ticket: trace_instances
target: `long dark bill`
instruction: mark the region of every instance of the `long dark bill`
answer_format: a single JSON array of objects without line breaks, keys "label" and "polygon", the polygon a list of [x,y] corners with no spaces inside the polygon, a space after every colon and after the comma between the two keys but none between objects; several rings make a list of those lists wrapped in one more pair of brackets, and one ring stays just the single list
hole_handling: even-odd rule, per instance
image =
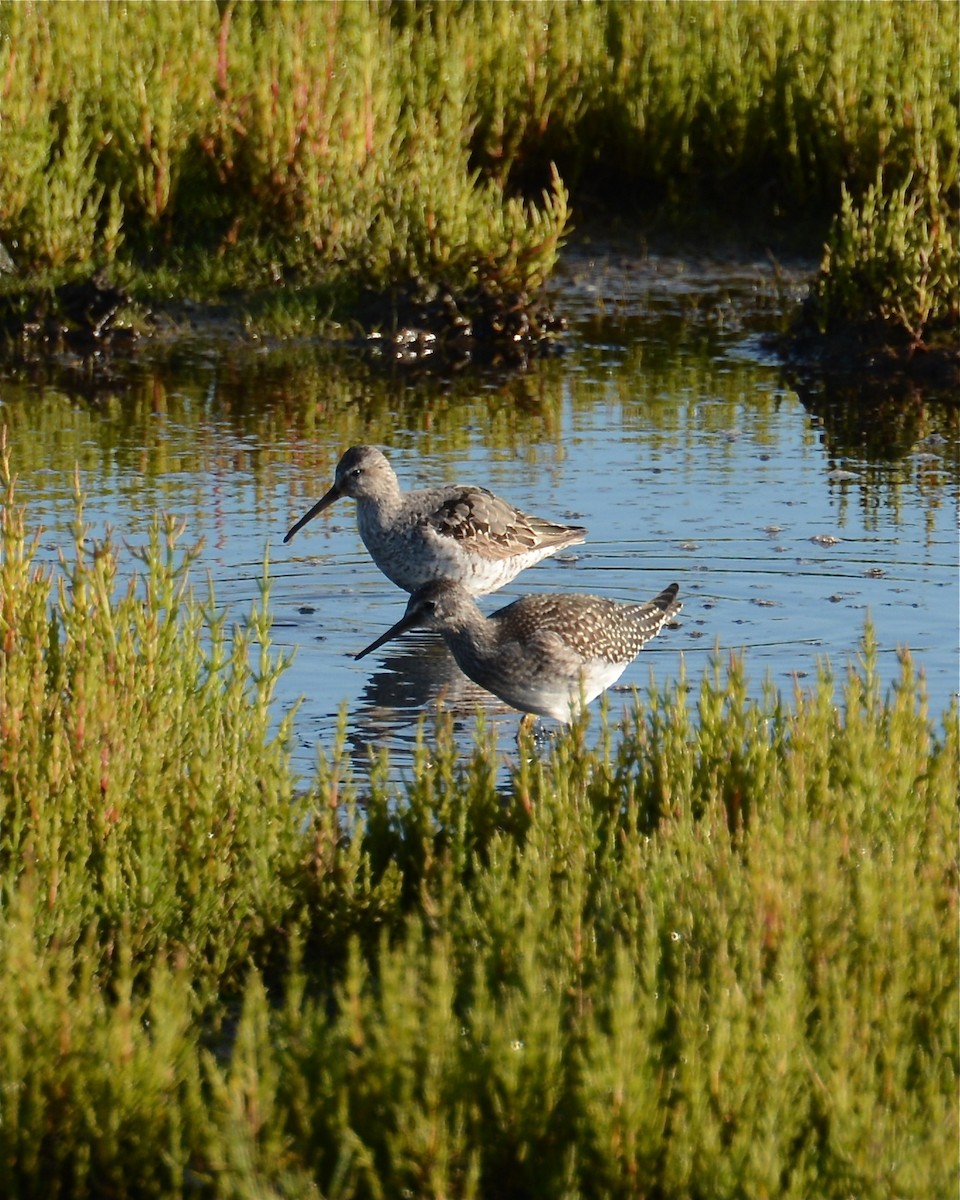
[{"label": "long dark bill", "polygon": [[288,543],[298,531],[323,510],[337,500],[341,493],[335,484],[327,492],[286,534],[283,539],[284,544]]},{"label": "long dark bill", "polygon": [[405,614],[398,622],[359,653],[355,655],[355,660],[361,659],[389,641],[419,624],[421,613],[414,611]]}]

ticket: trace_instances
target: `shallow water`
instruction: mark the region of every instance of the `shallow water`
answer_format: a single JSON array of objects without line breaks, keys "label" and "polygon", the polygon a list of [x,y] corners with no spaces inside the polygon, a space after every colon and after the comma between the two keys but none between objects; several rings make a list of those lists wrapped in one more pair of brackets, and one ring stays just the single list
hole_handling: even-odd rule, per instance
[{"label": "shallow water", "polygon": [[49,563],[70,540],[75,463],[92,538],[112,526],[119,538],[138,545],[158,509],[186,519],[186,541],[205,539],[196,584],[210,571],[218,600],[239,621],[258,597],[264,555],[269,553],[275,644],[297,654],[280,687],[277,718],[301,697],[292,750],[298,771],[311,774],[319,746],[330,748],[341,706],[348,707],[348,736],[361,774],[371,746],[387,745],[398,779],[408,767],[418,719],[442,696],[468,741],[477,705],[495,722],[504,757],[512,753],[518,716],[462,678],[437,637],[413,632],[359,663],[352,656],[401,615],[406,599],[372,565],[357,536],[352,502],[343,499],[284,546],[283,533],[329,484],[341,450],[363,440],[385,446],[404,486],[455,480],[485,484],[528,511],[589,526],[589,541],[531,569],[481,605],[487,613],[527,591],[566,590],[645,600],[676,579],[685,603],[679,624],[650,643],[609,696],[613,715],[652,677],[665,684],[682,668],[696,685],[714,651],[743,650],[756,693],[767,676],[788,693],[829,657],[838,676],[857,648],[868,612],[875,625],[885,680],[898,674],[896,647],[908,644],[925,673],[932,712],[942,712],[958,684],[958,506],[960,502],[960,424],[956,405],[911,395],[893,406],[877,388],[858,398],[820,393],[800,399],[760,343],[797,277],[776,283],[770,264],[603,256],[584,246],[568,255],[553,301],[570,319],[566,355],[516,377],[391,379],[311,345],[277,348],[186,340],[129,363],[85,370],[70,362],[29,364],[0,379],[0,410],[29,526],[43,525],[38,558]]}]

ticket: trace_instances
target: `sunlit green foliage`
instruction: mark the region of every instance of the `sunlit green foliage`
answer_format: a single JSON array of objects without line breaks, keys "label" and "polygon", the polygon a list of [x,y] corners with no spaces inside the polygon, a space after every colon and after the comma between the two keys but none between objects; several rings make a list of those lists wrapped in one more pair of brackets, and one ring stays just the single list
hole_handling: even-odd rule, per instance
[{"label": "sunlit green foliage", "polygon": [[958,15],[954,5],[930,3],[673,3],[656,1],[639,4],[477,4],[468,10],[480,30],[478,146],[504,178],[532,156],[555,158],[575,185],[591,171],[656,191],[679,205],[707,197],[735,212],[740,205],[759,213],[775,208],[795,216],[809,206],[833,208],[842,182],[860,192],[882,167],[896,183],[928,158],[931,145],[939,149],[945,189],[957,185],[957,130]]},{"label": "sunlit green foliage", "polygon": [[[179,268],[182,288],[264,287],[321,281],[343,300],[362,282],[382,286],[420,274],[462,287],[483,278],[504,287],[534,288],[549,274],[570,216],[566,184],[618,206],[657,208],[689,227],[704,204],[741,220],[751,214],[825,225],[844,188],[857,201],[880,176],[890,196],[938,163],[931,207],[900,206],[909,225],[903,252],[923,251],[930,224],[955,220],[958,140],[958,9],[949,0],[902,3],[476,3],[421,5],[360,0],[350,3],[70,3],[0,5],[0,237],[22,267],[82,271],[114,261],[121,275]],[[913,323],[916,280],[902,279],[908,294],[895,300]],[[942,280],[935,270],[921,282],[938,298]]]},{"label": "sunlit green foliage", "polygon": [[552,267],[567,218],[566,191],[556,174],[533,205],[507,196],[498,182],[481,180],[468,164],[473,107],[467,94],[464,47],[456,47],[460,73],[438,72],[437,45],[430,39],[392,28],[389,5],[368,4],[195,4],[13,5],[0,10],[6,85],[0,102],[5,135],[0,147],[0,230],[25,268],[108,262],[121,252],[127,261],[161,263],[182,252],[216,251],[230,262],[225,281],[276,284],[287,267],[379,284],[421,273],[448,278],[461,286],[482,276],[511,287],[536,287]]},{"label": "sunlit green foliage", "polygon": [[123,595],[114,588],[116,550],[82,544],[80,511],[76,555],[49,577],[36,569],[9,483],[0,510],[0,1014],[0,1191],[12,1197],[225,1196],[721,1196],[925,1197],[946,1194],[957,1170],[957,708],[933,723],[908,656],[891,696],[881,697],[870,630],[838,693],[827,668],[811,692],[749,700],[742,661],[716,662],[693,693],[685,679],[647,698],[594,749],[580,724],[538,758],[522,743],[503,793],[491,736],[478,726],[473,752],[460,757],[446,716],[423,734],[409,783],[398,792],[375,763],[361,793],[351,779],[345,736],[324,751],[310,794],[295,794],[284,749],[289,726],[269,734],[270,689],[281,665],[269,651],[266,601],[232,634],[212,603],[193,600],[173,529],[157,529],[143,552],[143,579]]},{"label": "sunlit green foliage", "polygon": [[269,619],[264,608],[251,613],[246,631],[230,632],[212,600],[198,605],[185,590],[193,551],[177,551],[178,530],[157,524],[142,552],[143,575],[117,597],[117,548],[86,545],[78,498],[75,557],[52,578],[34,567],[8,487],[2,511],[3,561],[0,565],[0,787],[3,799],[0,865],[8,895],[29,896],[37,946],[74,945],[90,937],[90,969],[106,969],[122,943],[136,964],[158,957],[189,956],[198,987],[221,987],[244,966],[254,945],[266,945],[291,916],[290,874],[302,850],[296,827],[297,809],[284,746],[286,725],[270,736],[270,701],[281,664],[268,654]]},{"label": "sunlit green foliage", "polygon": [[812,298],[813,314],[822,331],[830,333],[854,323],[861,325],[879,319],[895,334],[920,344],[938,330],[955,331],[960,315],[960,242],[956,218],[942,205],[936,182],[914,186],[911,179],[887,194],[880,179],[869,187],[859,207],[844,188],[841,211],[831,231]]},{"label": "sunlit green foliage", "polygon": [[[918,91],[900,101],[905,118],[899,155],[892,161],[880,157],[875,180],[845,181],[840,211],[833,224],[813,297],[816,320],[826,329],[877,318],[916,344],[945,329],[953,330],[960,319],[960,245],[958,164],[960,51],[960,13],[955,6],[919,14],[922,22],[916,29]],[[942,58],[930,33],[932,16],[951,40],[953,49]]]}]

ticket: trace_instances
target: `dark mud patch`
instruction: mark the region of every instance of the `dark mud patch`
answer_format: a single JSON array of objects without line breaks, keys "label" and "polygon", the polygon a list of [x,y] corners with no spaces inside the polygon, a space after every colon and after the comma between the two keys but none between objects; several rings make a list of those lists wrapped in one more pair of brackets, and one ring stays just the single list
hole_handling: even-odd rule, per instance
[{"label": "dark mud patch", "polygon": [[104,275],[96,274],[88,279],[73,281],[49,288],[14,290],[0,296],[0,339],[8,358],[28,357],[38,350],[86,356],[108,348],[130,349],[140,337],[143,317],[134,318],[131,297],[124,289],[113,284]]},{"label": "dark mud patch", "polygon": [[790,375],[801,378],[825,377],[895,383],[906,381],[918,387],[953,393],[960,400],[960,335],[956,326],[945,325],[931,332],[926,340],[920,342],[881,319],[853,322],[841,330],[820,332],[804,303],[786,333],[769,340]]},{"label": "dark mud patch", "polygon": [[448,286],[414,279],[386,293],[367,293],[362,302],[358,320],[368,332],[355,342],[371,360],[391,367],[459,371],[473,364],[495,368],[526,369],[532,360],[562,353],[561,335],[566,324],[554,309],[519,292],[505,292],[488,283],[460,292]]},{"label": "dark mud patch", "polygon": [[[417,278],[383,291],[368,291],[355,298],[346,321],[304,320],[302,331],[275,341],[304,342],[359,356],[375,370],[411,377],[421,374],[452,376],[472,368],[521,373],[538,360],[564,353],[567,321],[599,325],[608,337],[621,329],[635,338],[665,319],[755,336],[764,353],[781,363],[793,386],[815,387],[818,381],[907,385],[952,396],[960,395],[960,348],[956,329],[943,329],[930,342],[918,343],[881,321],[864,322],[824,335],[814,324],[804,295],[815,265],[810,261],[780,262],[773,258],[727,251],[656,254],[637,240],[586,238],[568,244],[548,287],[536,297],[502,290],[490,281],[465,290]],[[189,340],[214,346],[246,342],[270,345],[272,335],[258,331],[257,297],[242,293],[216,304],[185,301],[144,304],[100,274],[55,288],[11,291],[0,296],[0,355],[9,366],[48,363],[87,378],[110,374],[110,361],[131,357],[143,348]]]},{"label": "dark mud patch", "polygon": [[[466,291],[415,279],[385,291],[363,293],[345,325],[324,321],[319,333],[305,321],[303,338],[353,350],[377,366],[456,373],[472,365],[524,371],[532,360],[562,353],[563,319],[542,301],[484,283]],[[140,343],[158,344],[186,336],[216,344],[226,340],[271,340],[256,333],[255,298],[240,295],[231,303],[198,304],[186,300],[146,307],[100,274],[88,279],[46,289],[23,289],[0,296],[0,343],[7,362],[28,362],[51,357],[74,361],[108,357],[115,351],[127,355]]]}]

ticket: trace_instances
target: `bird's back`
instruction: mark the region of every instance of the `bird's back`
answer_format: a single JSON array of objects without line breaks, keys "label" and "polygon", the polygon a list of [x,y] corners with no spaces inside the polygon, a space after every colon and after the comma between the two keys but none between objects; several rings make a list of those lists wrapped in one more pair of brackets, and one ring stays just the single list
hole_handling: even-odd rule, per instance
[{"label": "bird's back", "polygon": [[400,503],[387,511],[373,502],[358,504],[358,525],[362,539],[379,567],[397,584],[411,592],[424,583],[438,579],[453,579],[475,596],[497,590],[523,570],[564,546],[582,542],[587,534],[583,527],[561,525],[524,513],[488,490],[468,485],[449,485],[442,487],[416,490],[401,494]]}]

